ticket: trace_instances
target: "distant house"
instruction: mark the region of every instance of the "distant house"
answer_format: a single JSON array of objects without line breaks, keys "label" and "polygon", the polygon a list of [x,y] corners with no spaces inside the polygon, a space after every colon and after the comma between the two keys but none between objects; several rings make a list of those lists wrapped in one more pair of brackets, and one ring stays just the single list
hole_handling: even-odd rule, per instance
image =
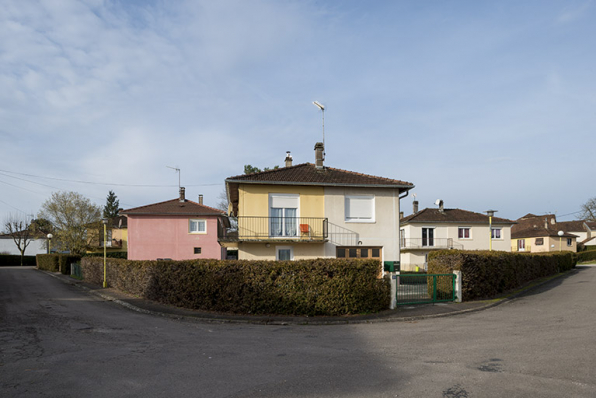
[{"label": "distant house", "polygon": [[218,230],[225,227],[227,220],[225,213],[219,210],[202,204],[202,198],[199,203],[185,199],[185,190],[182,186],[179,198],[125,210],[119,213],[127,217],[128,233],[128,260],[146,260],[165,259],[180,260],[205,258],[218,259],[225,259],[226,249],[221,247],[218,242]]},{"label": "distant house", "polygon": [[418,211],[418,202],[414,201],[413,214],[401,220],[400,240],[401,252],[401,268],[406,271],[418,268],[427,269],[428,255],[431,251],[443,249],[478,250],[488,250],[511,251],[511,227],[515,222],[504,218],[492,217],[492,227],[489,223],[489,215],[458,209],[446,209],[441,200],[438,208],[428,208]]},{"label": "distant house", "polygon": [[[37,254],[43,254],[47,253],[47,244],[46,246],[47,239],[45,233],[31,233],[31,239],[25,251],[25,255],[29,256],[33,256]],[[5,234],[0,234],[0,254],[21,255],[19,250],[13,239],[11,235]]]},{"label": "distant house", "polygon": [[93,227],[87,230],[87,234],[89,245],[88,252],[103,252],[104,244],[105,246],[107,252],[127,252],[128,248],[127,240],[128,242],[127,217],[122,215],[108,219],[108,223],[106,227],[106,241],[104,242],[103,224],[94,224]]},{"label": "distant house", "polygon": [[578,221],[557,222],[557,228],[566,232],[577,236],[577,243],[586,246],[596,246],[596,222],[583,220],[576,220]]},{"label": "distant house", "polygon": [[318,142],[315,146],[315,163],[305,163],[294,165],[290,153],[285,158],[285,167],[261,172],[236,176],[226,179],[226,187],[230,205],[229,214],[238,217],[238,230],[219,239],[222,244],[238,248],[239,259],[293,260],[315,258],[363,258],[393,261],[399,260],[399,197],[415,186],[408,182],[333,168],[324,165],[323,144]]},{"label": "distant house", "polygon": [[[555,215],[551,214],[541,215],[535,215],[530,213],[516,220],[516,224],[512,229],[512,251],[519,252],[529,252],[533,253],[563,251],[577,251],[577,241],[578,235],[570,232],[569,229],[574,230],[579,226],[572,222],[557,223]],[[561,236],[558,232],[562,232]]]}]

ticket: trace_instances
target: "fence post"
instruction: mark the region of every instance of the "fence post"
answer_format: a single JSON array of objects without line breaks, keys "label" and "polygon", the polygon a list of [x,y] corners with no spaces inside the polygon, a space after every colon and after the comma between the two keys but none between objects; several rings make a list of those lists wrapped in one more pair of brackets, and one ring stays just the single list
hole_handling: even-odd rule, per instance
[{"label": "fence post", "polygon": [[462,274],[460,270],[454,270],[453,272],[455,279],[454,284],[455,302],[460,303],[462,302]]}]

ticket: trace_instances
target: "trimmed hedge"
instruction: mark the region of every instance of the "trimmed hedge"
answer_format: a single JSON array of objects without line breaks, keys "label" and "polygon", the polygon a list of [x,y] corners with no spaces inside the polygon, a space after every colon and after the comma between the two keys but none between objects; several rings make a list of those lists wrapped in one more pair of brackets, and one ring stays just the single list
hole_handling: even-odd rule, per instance
[{"label": "trimmed hedge", "polygon": [[[127,259],[127,252],[107,252],[106,255],[107,258],[112,258]],[[99,253],[100,252],[95,252],[91,253],[87,253],[82,256],[85,257],[102,257],[102,259],[104,255],[103,252]]]},{"label": "trimmed hedge", "polygon": [[81,261],[81,256],[66,254],[39,254],[36,256],[37,264],[37,268],[40,269],[52,272],[60,272],[66,275],[70,274],[70,264]]},{"label": "trimmed hedge", "polygon": [[[348,260],[322,259],[291,261],[204,260],[172,261],[139,261],[108,259],[108,286],[166,304],[187,308],[211,311],[250,314],[321,315],[338,315],[377,312],[388,308],[390,297],[389,280],[377,278],[380,264],[377,260]],[[84,257],[81,262],[84,280],[92,283],[101,284],[103,280],[103,259],[92,257]]]},{"label": "trimmed hedge", "polygon": [[577,254],[578,260],[580,262],[589,262],[596,261],[596,250],[589,250]]},{"label": "trimmed hedge", "polygon": [[[0,266],[20,266],[21,262],[21,256],[19,255],[0,254]],[[36,256],[23,256],[23,265],[26,266],[36,265]]]},{"label": "trimmed hedge", "polygon": [[429,274],[435,274],[452,273],[454,269],[462,271],[462,292],[464,301],[493,297],[499,294],[522,286],[532,280],[572,269],[577,261],[576,253],[522,254],[498,251],[475,251],[443,250],[429,253],[429,259],[428,270]]}]

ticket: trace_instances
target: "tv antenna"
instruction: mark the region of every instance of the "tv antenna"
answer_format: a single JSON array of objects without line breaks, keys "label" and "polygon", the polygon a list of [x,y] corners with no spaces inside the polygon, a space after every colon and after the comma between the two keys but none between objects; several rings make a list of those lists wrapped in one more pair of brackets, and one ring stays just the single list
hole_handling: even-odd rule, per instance
[{"label": "tv antenna", "polygon": [[323,142],[323,160],[325,160],[325,155],[326,155],[325,151],[326,151],[325,143],[325,139],[324,120],[324,114],[325,106],[317,101],[313,101],[313,104],[319,108],[322,112],[322,122]]},{"label": "tv antenna", "polygon": [[166,166],[168,168],[175,170],[175,172],[177,172],[179,176],[179,191],[180,189],[180,177],[181,171],[180,173],[180,168],[176,167]]}]

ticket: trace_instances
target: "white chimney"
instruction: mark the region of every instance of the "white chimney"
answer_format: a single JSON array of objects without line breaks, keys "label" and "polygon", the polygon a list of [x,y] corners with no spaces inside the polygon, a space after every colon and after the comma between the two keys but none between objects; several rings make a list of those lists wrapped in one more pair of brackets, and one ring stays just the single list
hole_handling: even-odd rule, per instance
[{"label": "white chimney", "polygon": [[292,159],[293,161],[290,151],[287,151],[286,154],[285,163],[285,167],[291,167],[292,165]]},{"label": "white chimney", "polygon": [[179,199],[180,202],[185,202],[185,189],[184,187],[180,187],[179,196],[180,194]]}]

